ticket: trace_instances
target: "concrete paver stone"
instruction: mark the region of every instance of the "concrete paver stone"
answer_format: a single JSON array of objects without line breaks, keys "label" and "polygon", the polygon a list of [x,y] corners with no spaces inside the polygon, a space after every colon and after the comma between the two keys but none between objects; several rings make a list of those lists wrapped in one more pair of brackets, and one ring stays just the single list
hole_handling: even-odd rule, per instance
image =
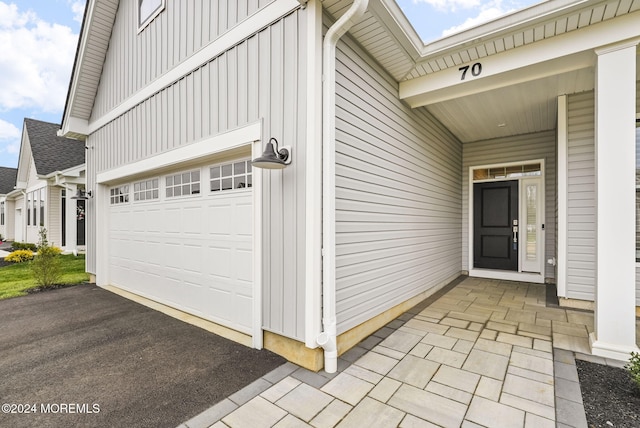
[{"label": "concrete paver stone", "polygon": [[445,426],[470,428],[487,427],[550,428],[556,426],[586,427],[574,352],[588,346],[587,332],[592,328],[593,318],[591,314],[545,307],[545,287],[540,285],[475,278],[467,278],[447,291],[444,297],[422,303],[377,331],[341,357],[338,373],[330,375],[323,372],[315,373],[287,363],[202,414],[182,425],[189,427],[215,423],[220,427],[356,427],[397,426],[408,428]]}]

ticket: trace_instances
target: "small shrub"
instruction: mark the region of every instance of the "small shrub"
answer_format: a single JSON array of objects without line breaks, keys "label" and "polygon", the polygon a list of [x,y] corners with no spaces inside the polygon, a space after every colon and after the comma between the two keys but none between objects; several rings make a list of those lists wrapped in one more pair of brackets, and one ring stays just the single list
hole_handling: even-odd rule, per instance
[{"label": "small shrub", "polygon": [[42,227],[39,231],[40,239],[38,245],[37,255],[33,260],[31,264],[31,268],[36,281],[37,285],[46,288],[57,284],[61,276],[61,269],[59,256],[61,252],[59,248],[50,246],[47,237],[47,230]]},{"label": "small shrub", "polygon": [[21,249],[22,250],[17,250],[12,252],[3,259],[8,262],[16,263],[20,263],[29,261],[34,258],[33,252],[29,250],[25,250]]},{"label": "small shrub", "polygon": [[631,352],[631,357],[628,364],[625,365],[625,369],[627,369],[635,383],[640,389],[640,353]]},{"label": "small shrub", "polygon": [[37,253],[37,255],[43,255],[41,254],[50,255],[54,255],[56,256],[62,254],[62,249],[58,247],[52,246],[48,246],[46,247],[42,247],[38,248]]},{"label": "small shrub", "polygon": [[38,249],[37,248],[36,244],[30,243],[14,242],[12,245],[12,249],[15,250],[28,250],[34,252]]}]

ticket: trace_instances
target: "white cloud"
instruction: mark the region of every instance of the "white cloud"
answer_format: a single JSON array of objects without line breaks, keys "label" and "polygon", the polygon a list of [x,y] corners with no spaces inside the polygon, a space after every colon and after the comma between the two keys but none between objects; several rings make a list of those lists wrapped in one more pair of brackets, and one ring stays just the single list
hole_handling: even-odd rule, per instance
[{"label": "white cloud", "polygon": [[469,9],[476,8],[482,5],[482,0],[414,0],[415,3],[425,3],[431,6],[435,9],[439,11],[446,12],[455,12],[460,9]]},{"label": "white cloud", "polygon": [[4,153],[14,154],[18,153],[20,147],[21,131],[17,127],[10,123],[0,119],[0,152],[6,152]]},{"label": "white cloud", "polygon": [[71,5],[71,9],[74,15],[73,19],[78,22],[82,23],[84,12],[86,1],[84,0],[76,0],[72,1],[70,0]]},{"label": "white cloud", "polygon": [[442,31],[442,35],[443,37],[463,30],[489,21],[496,18],[504,15],[512,11],[510,10],[506,11],[498,8],[490,8],[481,11],[477,16],[466,19],[462,24],[451,27]]},{"label": "white cloud", "polygon": [[47,112],[55,112],[63,110],[78,37],[69,27],[45,22],[32,12],[22,12],[13,4],[8,4],[0,1],[0,74],[0,111],[16,108],[33,108]]}]

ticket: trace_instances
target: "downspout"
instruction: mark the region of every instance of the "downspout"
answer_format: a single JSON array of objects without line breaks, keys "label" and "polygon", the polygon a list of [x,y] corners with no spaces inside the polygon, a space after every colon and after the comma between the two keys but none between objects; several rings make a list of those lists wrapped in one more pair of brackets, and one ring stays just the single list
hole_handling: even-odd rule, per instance
[{"label": "downspout", "polygon": [[324,368],[327,373],[335,373],[337,369],[337,338],[335,260],[335,101],[335,58],[337,42],[347,31],[361,19],[367,8],[369,0],[354,0],[352,6],[328,29],[323,42],[323,65],[322,111],[323,179],[323,281],[322,287],[323,297],[323,332],[317,337],[316,341],[324,350]]}]

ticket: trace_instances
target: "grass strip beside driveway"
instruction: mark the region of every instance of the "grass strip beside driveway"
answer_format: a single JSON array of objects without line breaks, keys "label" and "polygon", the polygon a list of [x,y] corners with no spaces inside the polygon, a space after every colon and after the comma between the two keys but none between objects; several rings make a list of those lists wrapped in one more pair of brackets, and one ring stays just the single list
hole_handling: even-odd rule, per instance
[{"label": "grass strip beside driveway", "polygon": [[[36,287],[37,285],[32,273],[30,262],[24,262],[0,267],[0,300],[15,297],[26,295],[28,289]],[[77,256],[71,254],[67,255],[60,255],[61,259],[61,271],[60,284],[76,284],[88,281],[89,276],[85,271],[85,256],[81,254]]]}]

